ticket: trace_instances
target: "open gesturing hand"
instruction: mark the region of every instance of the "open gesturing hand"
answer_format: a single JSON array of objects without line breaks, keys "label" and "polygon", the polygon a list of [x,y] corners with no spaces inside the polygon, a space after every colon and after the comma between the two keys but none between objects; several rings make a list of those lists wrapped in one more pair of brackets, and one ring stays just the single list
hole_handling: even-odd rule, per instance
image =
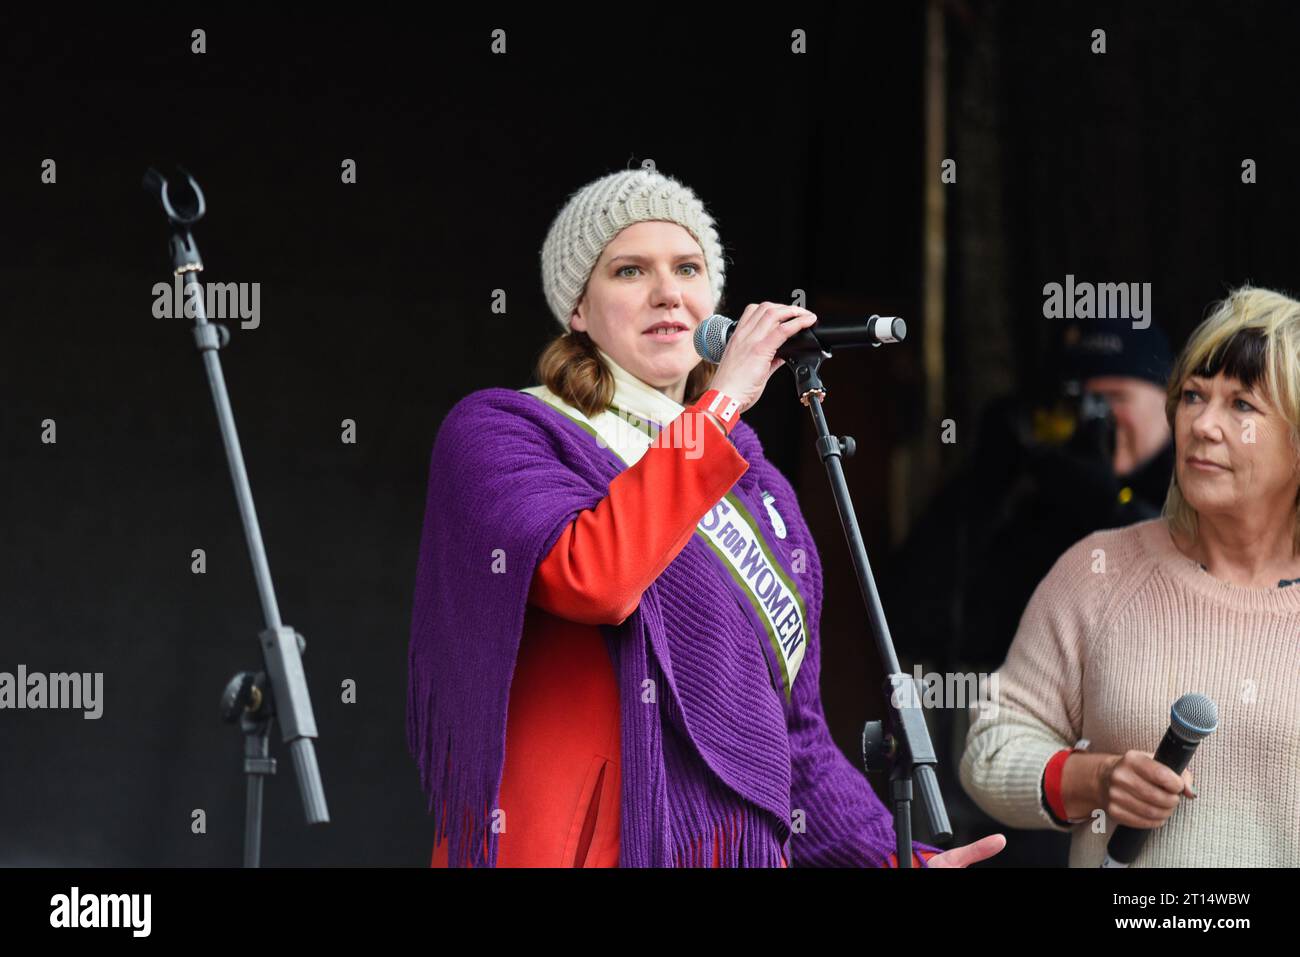
[{"label": "open gesturing hand", "polygon": [[928,868],[944,867],[963,868],[996,855],[1006,846],[1006,839],[1003,834],[995,833],[969,844],[948,850],[929,859],[927,863]]}]

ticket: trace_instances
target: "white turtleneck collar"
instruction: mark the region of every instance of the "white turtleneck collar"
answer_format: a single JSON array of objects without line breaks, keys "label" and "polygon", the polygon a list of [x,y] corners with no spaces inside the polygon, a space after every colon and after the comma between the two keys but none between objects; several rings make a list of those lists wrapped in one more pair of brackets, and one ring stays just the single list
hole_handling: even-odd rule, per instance
[{"label": "white turtleneck collar", "polygon": [[[628,465],[638,462],[652,441],[652,435],[644,425],[632,420],[645,420],[651,423],[655,434],[682,415],[685,407],[635,376],[621,366],[605,351],[597,347],[597,352],[611,372],[615,386],[612,402],[624,415],[608,410],[590,419],[544,385],[538,385],[520,390],[536,396],[597,433],[602,441]],[[699,440],[687,434],[682,439],[688,443]]]},{"label": "white turtleneck collar", "polygon": [[604,350],[596,347],[599,355],[609,367],[615,383],[614,405],[626,411],[650,420],[661,428],[676,419],[684,411],[685,407],[650,385],[642,381],[622,367]]}]

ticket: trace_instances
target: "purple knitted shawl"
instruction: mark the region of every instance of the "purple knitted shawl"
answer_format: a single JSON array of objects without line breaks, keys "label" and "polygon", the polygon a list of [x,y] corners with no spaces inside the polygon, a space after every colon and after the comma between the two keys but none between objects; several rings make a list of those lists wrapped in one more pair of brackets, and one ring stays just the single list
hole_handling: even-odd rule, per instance
[{"label": "purple knitted shawl", "polygon": [[[825,723],[818,691],[822,568],[789,482],[765,458],[757,435],[742,420],[729,437],[750,466],[731,491],[748,509],[806,603],[808,645],[789,702],[773,688],[755,624],[730,573],[698,532],[644,593],[638,608],[623,624],[601,626],[617,679],[620,699],[622,785],[619,865],[625,867],[710,865],[715,835],[722,866],[779,866],[782,851],[794,866],[881,866],[894,846],[892,821],[866,779],[834,745]],[[576,515],[599,504],[625,464],[583,427],[531,394],[492,387],[469,394],[452,408],[434,440],[417,572],[409,652],[408,741],[452,866],[496,866],[495,808],[504,766],[507,707],[530,585],[538,565]],[[774,533],[761,496],[767,490],[788,531],[784,540]]]}]

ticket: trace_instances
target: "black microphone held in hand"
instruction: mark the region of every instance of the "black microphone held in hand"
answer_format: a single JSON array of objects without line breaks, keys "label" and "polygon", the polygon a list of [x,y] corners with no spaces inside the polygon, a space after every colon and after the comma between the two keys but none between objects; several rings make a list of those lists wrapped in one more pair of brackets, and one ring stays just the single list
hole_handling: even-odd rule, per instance
[{"label": "black microphone held in hand", "polygon": [[[776,355],[787,360],[797,355],[820,352],[828,355],[838,348],[872,346],[904,340],[906,333],[906,324],[902,318],[872,315],[868,320],[832,326],[823,326],[820,321],[792,336],[778,348]],[[737,325],[736,321],[719,314],[712,314],[696,328],[693,339],[697,353],[706,360],[715,363],[720,363],[729,340]]]},{"label": "black microphone held in hand", "polygon": [[[1218,721],[1217,705],[1207,696],[1196,692],[1182,695],[1172,706],[1170,726],[1153,758],[1180,775],[1189,763],[1199,743],[1216,730]],[[1117,827],[1107,846],[1107,853],[1101,865],[1102,868],[1127,868],[1137,857],[1151,832],[1150,828],[1136,828],[1123,825]]]}]

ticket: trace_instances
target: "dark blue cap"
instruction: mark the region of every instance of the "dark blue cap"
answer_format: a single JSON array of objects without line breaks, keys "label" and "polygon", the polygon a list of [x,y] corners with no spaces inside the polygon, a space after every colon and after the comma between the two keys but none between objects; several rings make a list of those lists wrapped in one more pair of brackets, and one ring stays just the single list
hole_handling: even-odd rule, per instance
[{"label": "dark blue cap", "polygon": [[1145,328],[1134,328],[1131,319],[1087,318],[1068,320],[1062,333],[1061,360],[1063,378],[1086,379],[1101,376],[1125,376],[1149,381],[1164,388],[1172,371],[1172,357],[1167,337],[1157,325],[1150,324]]}]

